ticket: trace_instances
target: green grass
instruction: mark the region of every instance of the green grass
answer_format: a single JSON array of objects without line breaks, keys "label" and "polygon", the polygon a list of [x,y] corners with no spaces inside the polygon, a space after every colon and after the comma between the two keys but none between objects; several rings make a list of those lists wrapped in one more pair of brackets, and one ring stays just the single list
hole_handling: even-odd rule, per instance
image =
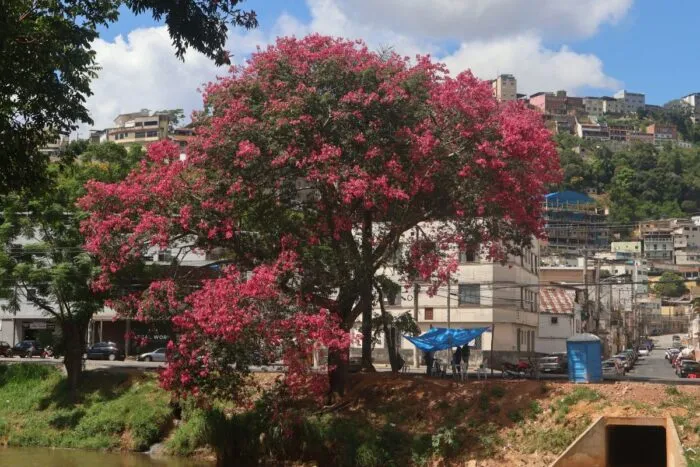
[{"label": "green grass", "polygon": [[167,394],[159,388],[153,376],[142,376],[131,378],[127,375],[102,372],[90,372],[85,375],[76,401],[70,398],[65,379],[57,369],[48,366],[28,364],[14,364],[0,367],[0,440],[11,446],[31,446],[97,449],[121,449],[144,450],[162,438],[164,430],[172,420]]}]

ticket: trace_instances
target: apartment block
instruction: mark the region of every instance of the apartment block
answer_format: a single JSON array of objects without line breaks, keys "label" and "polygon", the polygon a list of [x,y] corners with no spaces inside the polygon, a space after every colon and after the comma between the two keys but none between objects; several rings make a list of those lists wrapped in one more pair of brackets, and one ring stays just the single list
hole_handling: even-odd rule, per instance
[{"label": "apartment block", "polygon": [[143,111],[118,115],[114,121],[115,127],[106,130],[106,140],[121,144],[146,144],[152,142],[159,141],[167,138],[170,125],[170,117],[166,114],[151,114],[148,110]]},{"label": "apartment block", "polygon": [[540,92],[530,96],[529,101],[530,105],[546,115],[559,115],[576,114],[585,110],[584,98],[567,96],[566,91],[557,91],[556,93],[548,92]]},{"label": "apartment block", "polygon": [[603,114],[620,114],[625,113],[626,108],[626,104],[622,101],[609,96],[605,96],[601,98],[603,106]]},{"label": "apartment block", "polygon": [[677,140],[678,136],[677,131],[674,125],[654,123],[646,127],[646,134],[654,134],[654,142],[657,144],[667,142],[672,142]]},{"label": "apartment block", "polygon": [[551,193],[546,195],[543,207],[546,233],[548,238],[546,244],[546,253],[569,253],[578,254],[583,250],[592,250],[609,249],[610,232],[604,211],[599,208],[594,200],[585,194],[571,191]]},{"label": "apartment block", "polygon": [[518,99],[517,88],[517,80],[512,74],[502,74],[492,81],[493,96],[500,102],[509,101],[514,101]]},{"label": "apartment block", "polygon": [[583,139],[602,140],[610,140],[610,132],[607,125],[603,125],[592,123],[583,123],[576,120],[576,135]]},{"label": "apartment block", "polygon": [[681,101],[690,107],[692,111],[691,114],[691,118],[694,123],[700,120],[700,93],[691,93],[681,98]]},{"label": "apartment block", "polygon": [[630,92],[626,90],[619,90],[614,96],[614,98],[623,102],[623,108],[625,113],[631,113],[635,112],[640,109],[645,109],[645,94],[641,93],[636,93]]},{"label": "apartment block", "polygon": [[602,116],[604,113],[604,102],[601,98],[595,97],[584,97],[583,100],[584,109],[589,115],[596,116]]},{"label": "apartment block", "polygon": [[[427,294],[427,284],[419,284],[419,293],[414,295],[414,288],[403,289],[395,296],[385,298],[385,309],[396,317],[408,312],[413,317],[423,333],[434,327],[471,328],[488,327],[492,328],[472,343],[472,359],[485,358],[488,364],[492,352],[497,356],[494,361],[497,365],[504,359],[513,359],[520,355],[534,352],[537,333],[538,319],[537,313],[538,299],[539,246],[535,240],[532,248],[527,248],[521,256],[509,256],[505,265],[487,259],[486,249],[475,253],[457,252],[459,260],[457,271],[452,274],[450,287],[440,287],[435,294]],[[414,364],[414,345],[399,336],[398,345],[405,361]],[[373,358],[375,362],[387,362],[388,350],[384,339],[374,349]],[[398,272],[389,266],[377,272],[401,283]],[[351,356],[360,355],[361,344],[355,343],[351,349]],[[354,332],[360,332],[361,323],[357,321]],[[382,311],[376,304],[373,314],[377,315]],[[423,358],[419,351],[416,357]]]}]

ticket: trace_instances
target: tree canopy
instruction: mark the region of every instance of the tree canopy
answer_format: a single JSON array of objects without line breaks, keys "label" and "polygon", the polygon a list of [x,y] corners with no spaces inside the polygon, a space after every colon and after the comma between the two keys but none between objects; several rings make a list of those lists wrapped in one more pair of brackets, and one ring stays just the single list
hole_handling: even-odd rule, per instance
[{"label": "tree canopy", "polygon": [[682,276],[668,271],[663,273],[658,281],[654,284],[653,289],[656,294],[665,297],[680,297],[689,292],[689,291]]},{"label": "tree canopy", "polygon": [[614,152],[603,145],[577,139],[569,135],[558,135],[557,138],[564,178],[559,188],[583,191],[590,189],[607,196],[611,211],[611,219],[616,222],[627,223],[649,218],[680,217],[698,212],[698,201],[700,197],[700,148],[684,149],[668,146],[658,147],[648,144],[634,144],[627,149]]},{"label": "tree canopy", "polygon": [[164,19],[173,40],[177,55],[182,58],[186,49],[190,47],[203,53],[220,64],[229,63],[229,58],[224,49],[229,24],[248,28],[257,26],[256,13],[239,8],[240,0],[190,0],[174,2],[167,0],[0,0],[0,116],[0,193],[39,185],[49,158],[37,149],[65,134],[74,131],[80,123],[93,123],[84,102],[90,94],[90,83],[99,73],[91,43],[98,37],[98,27],[117,21],[120,6],[124,5],[135,13],[150,12],[156,20]]},{"label": "tree canopy", "polygon": [[76,205],[76,201],[85,193],[84,184],[91,179],[114,182],[123,178],[142,156],[140,148],[126,149],[113,143],[88,146],[83,157],[74,159],[69,163],[56,163],[49,165],[47,173],[47,189],[37,193],[30,192],[9,194],[0,198],[2,209],[0,228],[0,240],[4,247],[0,252],[0,291],[6,300],[5,309],[16,313],[24,302],[33,306],[55,320],[62,336],[61,349],[71,385],[77,386],[88,323],[95,312],[102,310],[105,294],[92,290],[91,283],[100,273],[99,265],[82,247],[84,240],[78,226],[85,215]]},{"label": "tree canopy", "polygon": [[[363,336],[371,345],[372,305],[376,299],[377,271],[394,260],[403,242],[399,262],[405,281],[421,280],[434,290],[457,266],[457,250],[485,248],[496,261],[529,245],[534,235],[542,235],[541,200],[547,185],[559,181],[558,156],[540,116],[518,103],[500,104],[492,98],[490,85],[465,72],[450,78],[443,66],[424,57],[412,62],[396,55],[369,51],[363,43],[313,35],[303,39],[285,38],[253,55],[248,63],[205,89],[205,110],[196,117],[197,134],[182,162],[177,147],[166,142],[149,146],[148,160],[119,184],[91,183],[80,205],[91,213],[83,225],[87,250],[99,256],[104,272],[101,285],[107,288],[125,266],[142,260],[141,251],[150,246],[187,245],[202,252],[224,251],[231,264],[220,278],[205,281],[203,288],[178,280],[154,282],[146,293],[131,298],[140,312],[173,319],[180,329],[179,340],[172,345],[166,383],[177,392],[194,393],[203,385],[231,387],[219,365],[242,368],[233,349],[258,332],[283,348],[291,368],[285,379],[292,386],[304,367],[290,356],[309,355],[309,334],[328,347],[332,390],[342,391],[348,342],[338,338],[337,328],[345,334],[362,315]],[[251,269],[254,280],[244,280]]]}]

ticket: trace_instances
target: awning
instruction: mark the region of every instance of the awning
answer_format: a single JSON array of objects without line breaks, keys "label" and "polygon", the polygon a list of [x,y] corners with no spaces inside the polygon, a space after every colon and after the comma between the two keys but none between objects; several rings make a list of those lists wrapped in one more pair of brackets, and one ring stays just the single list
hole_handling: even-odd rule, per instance
[{"label": "awning", "polygon": [[490,327],[484,327],[482,328],[460,329],[434,328],[421,335],[416,337],[410,336],[403,336],[408,340],[415,345],[418,349],[426,352],[433,351],[445,350],[452,347],[463,346],[490,329]]}]

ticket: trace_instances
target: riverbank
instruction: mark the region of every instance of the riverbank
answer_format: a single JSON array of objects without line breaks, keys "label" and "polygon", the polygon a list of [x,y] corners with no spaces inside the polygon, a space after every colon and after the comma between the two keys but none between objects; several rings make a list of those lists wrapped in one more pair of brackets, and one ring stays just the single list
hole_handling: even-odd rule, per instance
[{"label": "riverbank", "polygon": [[[297,462],[306,465],[430,465],[438,460],[444,465],[494,466],[511,465],[542,467],[550,464],[597,415],[627,416],[672,415],[692,466],[700,467],[700,435],[700,386],[674,386],[624,382],[582,386],[562,382],[516,381],[497,380],[460,382],[411,375],[355,374],[346,397],[336,406],[321,410],[311,405],[293,404],[273,392],[258,398],[253,408],[245,411],[226,406],[204,411],[188,404],[176,409],[169,404],[169,394],[159,388],[155,375],[89,371],[76,402],[69,401],[65,380],[57,368],[41,365],[16,364],[0,367],[0,444],[19,447],[29,446],[121,451],[145,451],[157,443],[166,454],[200,459],[216,452],[224,459],[236,459],[237,466],[264,463]],[[276,375],[255,375],[257,382],[270,387]]]},{"label": "riverbank", "polygon": [[167,393],[159,388],[154,375],[136,375],[109,373],[101,371],[86,372],[83,383],[75,401],[71,400],[64,376],[55,366],[24,364],[0,365],[0,443],[9,446],[33,446],[109,450],[143,451],[162,439],[170,429],[174,418]]}]

